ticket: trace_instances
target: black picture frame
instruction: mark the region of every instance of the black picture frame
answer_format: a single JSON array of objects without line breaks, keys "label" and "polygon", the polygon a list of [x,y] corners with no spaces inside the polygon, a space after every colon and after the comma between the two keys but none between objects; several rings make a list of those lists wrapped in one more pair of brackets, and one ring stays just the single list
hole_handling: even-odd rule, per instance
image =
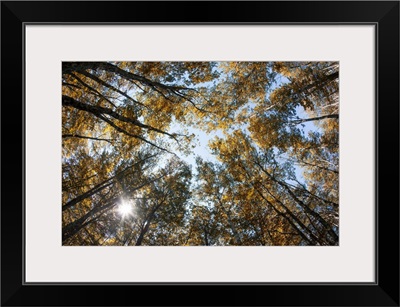
[{"label": "black picture frame", "polygon": [[[2,1],[1,6],[1,194],[1,306],[8,306],[178,306],[184,305],[193,306],[359,306],[399,306],[399,1],[284,1],[278,2],[260,1],[254,2],[224,1],[204,2],[106,1],[57,1],[53,2],[41,1]],[[300,24],[373,24],[376,30],[376,163],[375,167],[376,173],[376,282],[371,284],[334,283],[308,284],[271,283],[239,284],[198,283],[178,284],[113,284],[109,283],[89,284],[25,284],[23,275],[24,261],[23,227],[24,223],[24,144],[25,140],[24,123],[24,26],[28,23],[58,24],[81,23],[191,24]]]}]

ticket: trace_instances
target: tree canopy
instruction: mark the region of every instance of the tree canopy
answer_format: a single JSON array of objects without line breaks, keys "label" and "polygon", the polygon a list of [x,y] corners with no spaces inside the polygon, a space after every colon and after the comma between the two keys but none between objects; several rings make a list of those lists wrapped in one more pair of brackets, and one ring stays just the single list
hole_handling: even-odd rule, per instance
[{"label": "tree canopy", "polygon": [[[63,62],[62,68],[62,245],[206,245],[339,245],[339,64],[335,62]],[[198,152],[197,131],[218,132],[218,136],[208,139],[208,147],[213,156],[198,156],[193,163],[184,157]]]}]

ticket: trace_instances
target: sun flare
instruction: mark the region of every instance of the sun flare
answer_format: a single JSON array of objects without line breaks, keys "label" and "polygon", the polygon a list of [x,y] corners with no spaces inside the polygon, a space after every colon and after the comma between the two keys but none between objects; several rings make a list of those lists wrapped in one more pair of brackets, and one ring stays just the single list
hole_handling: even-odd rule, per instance
[{"label": "sun flare", "polygon": [[118,210],[119,214],[123,217],[126,217],[132,215],[133,211],[133,208],[131,203],[124,201],[118,206]]}]

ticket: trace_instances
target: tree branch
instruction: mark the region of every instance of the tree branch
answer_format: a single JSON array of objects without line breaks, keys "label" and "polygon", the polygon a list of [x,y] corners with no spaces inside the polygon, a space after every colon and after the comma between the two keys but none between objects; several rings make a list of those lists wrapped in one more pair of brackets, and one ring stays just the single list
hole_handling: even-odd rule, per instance
[{"label": "tree branch", "polygon": [[64,134],[63,133],[62,138],[76,138],[89,139],[97,141],[105,141],[111,144],[112,144],[111,139],[106,139],[93,137],[85,136],[74,134]]},{"label": "tree branch", "polygon": [[328,114],[330,115],[325,115],[317,117],[310,118],[304,119],[299,119],[288,122],[291,124],[297,125],[303,123],[312,121],[316,121],[329,118],[337,119],[339,118],[339,114]]},{"label": "tree branch", "polygon": [[[163,134],[167,135],[175,140],[179,145],[179,140],[173,135],[167,132],[161,130],[157,128],[143,124],[139,121],[135,119],[126,117],[108,108],[97,106],[90,105],[76,100],[68,96],[63,95],[62,104],[65,106],[71,106],[77,109],[85,111],[91,113],[100,118],[103,114],[107,114],[116,119],[120,121],[132,124],[141,128],[157,132]],[[102,119],[104,120],[104,116]]]}]

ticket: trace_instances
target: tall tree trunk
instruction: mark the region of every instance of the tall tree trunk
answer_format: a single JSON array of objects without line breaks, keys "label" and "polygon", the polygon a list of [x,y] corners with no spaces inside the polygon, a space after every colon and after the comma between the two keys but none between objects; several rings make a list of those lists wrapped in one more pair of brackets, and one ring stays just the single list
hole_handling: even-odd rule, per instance
[{"label": "tall tree trunk", "polygon": [[277,179],[273,176],[266,170],[264,168],[258,161],[254,161],[256,165],[258,165],[261,170],[272,180],[278,184],[286,190],[292,198],[299,205],[303,208],[305,212],[316,218],[328,231],[329,234],[333,240],[332,243],[336,244],[339,240],[338,236],[332,229],[328,222],[321,216],[318,213],[311,209],[301,200],[296,196],[287,184]]},{"label": "tall tree trunk", "polygon": [[135,244],[135,246],[139,246],[141,245],[144,238],[144,236],[147,232],[150,226],[150,224],[154,217],[156,212],[161,206],[164,203],[162,202],[161,202],[152,209],[150,213],[147,217],[137,240]]}]

